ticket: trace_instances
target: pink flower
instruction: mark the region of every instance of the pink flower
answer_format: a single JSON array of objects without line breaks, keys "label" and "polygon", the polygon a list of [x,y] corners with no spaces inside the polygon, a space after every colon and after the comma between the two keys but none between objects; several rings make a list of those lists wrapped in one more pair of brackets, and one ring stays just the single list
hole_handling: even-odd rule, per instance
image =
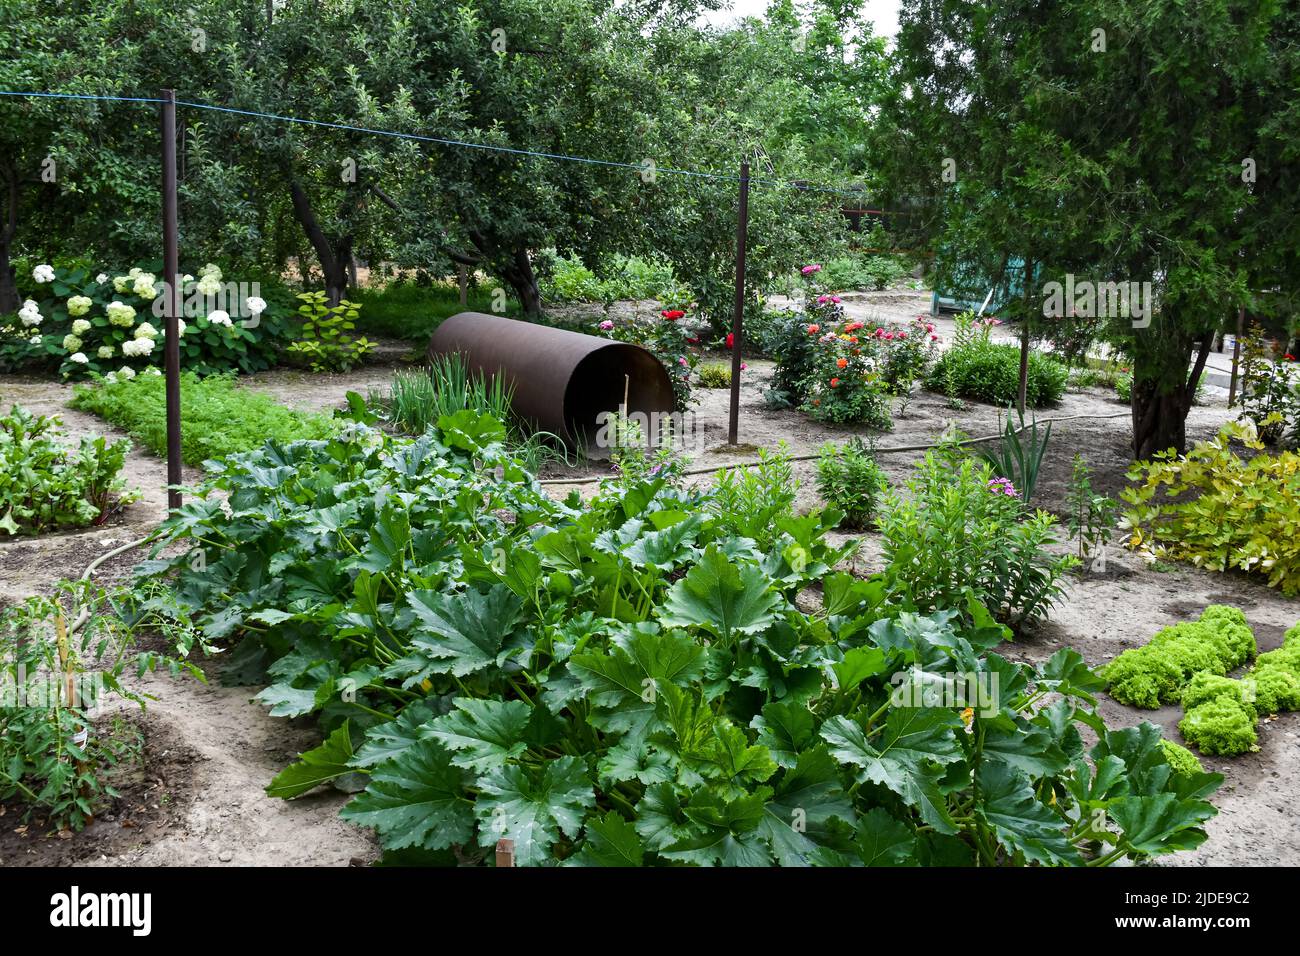
[{"label": "pink flower", "polygon": [[931,334],[930,339],[933,343],[939,341],[939,336],[936,334]]},{"label": "pink flower", "polygon": [[613,329],[614,325],[613,321],[609,320],[604,320],[599,324],[599,328],[604,331],[608,331]]},{"label": "pink flower", "polygon": [[741,371],[747,370],[747,363],[742,362],[740,366]]},{"label": "pink flower", "polygon": [[829,299],[829,297],[825,295],[820,295],[816,300],[817,305],[822,305],[826,304]]},{"label": "pink flower", "polygon": [[820,264],[811,264],[802,267],[801,272],[804,275],[812,274],[820,271],[822,267]]},{"label": "pink flower", "polygon": [[840,297],[836,296],[831,296],[831,302],[838,304],[842,301]]},{"label": "pink flower", "polygon": [[905,330],[901,330],[896,333],[898,339],[907,339],[907,333]]}]

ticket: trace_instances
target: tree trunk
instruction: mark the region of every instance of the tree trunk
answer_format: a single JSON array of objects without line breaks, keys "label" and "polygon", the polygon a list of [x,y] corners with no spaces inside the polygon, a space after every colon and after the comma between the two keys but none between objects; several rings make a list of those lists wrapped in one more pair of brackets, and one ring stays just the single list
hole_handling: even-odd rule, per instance
[{"label": "tree trunk", "polygon": [[8,194],[5,224],[0,230],[0,315],[17,311],[20,304],[16,284],[16,277],[10,261],[12,243],[16,235],[19,193],[18,171],[12,167],[6,169],[8,184]]},{"label": "tree trunk", "polygon": [[512,288],[522,307],[525,315],[534,316],[541,314],[542,305],[539,286],[526,249],[520,249],[515,251],[510,262],[501,268],[501,275]]},{"label": "tree trunk", "polygon": [[[1200,346],[1190,376],[1185,372],[1190,354],[1190,343],[1176,339],[1164,353],[1145,356],[1139,352],[1135,361],[1132,394],[1133,450],[1135,460],[1148,459],[1155,454],[1172,449],[1179,455],[1186,453],[1186,422],[1214,337],[1209,330],[1200,338]],[[1168,361],[1169,374],[1161,375],[1158,370],[1161,357]]]},{"label": "tree trunk", "polygon": [[1021,336],[1017,407],[1022,421],[1026,411],[1028,370],[1030,346],[1031,294],[1033,271],[1033,261],[1028,259],[1025,263],[1024,286],[1024,312]]},{"label": "tree trunk", "polygon": [[336,248],[319,224],[305,191],[297,180],[291,177],[289,182],[291,199],[294,212],[316,254],[321,267],[329,306],[335,306],[346,296],[348,285],[347,265],[352,251],[352,236],[340,238]]}]

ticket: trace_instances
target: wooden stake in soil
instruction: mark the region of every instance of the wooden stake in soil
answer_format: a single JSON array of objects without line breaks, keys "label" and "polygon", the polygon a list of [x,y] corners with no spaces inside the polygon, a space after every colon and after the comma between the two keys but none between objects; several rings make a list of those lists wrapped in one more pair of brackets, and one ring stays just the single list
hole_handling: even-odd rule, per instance
[{"label": "wooden stake in soil", "polygon": [[496,866],[500,868],[503,867],[514,867],[514,845],[512,840],[503,838],[497,841],[495,852]]},{"label": "wooden stake in soil", "polygon": [[735,298],[732,335],[731,386],[728,443],[734,447],[738,442],[738,419],[740,395],[741,357],[743,338],[743,312],[745,297],[746,248],[748,217],[749,163],[742,163],[740,167],[740,180],[737,239]]},{"label": "wooden stake in soil", "polygon": [[1239,307],[1236,331],[1234,338],[1228,405],[1232,407],[1235,401],[1238,386],[1239,366],[1241,347],[1241,340],[1244,334],[1244,322],[1245,312],[1244,307]]},{"label": "wooden stake in soil", "polygon": [[179,313],[181,300],[178,241],[176,150],[176,104],[174,90],[161,90],[162,192],[165,300],[164,340],[168,486],[168,506],[170,510],[178,509],[182,502],[178,487],[182,482],[180,387]]}]

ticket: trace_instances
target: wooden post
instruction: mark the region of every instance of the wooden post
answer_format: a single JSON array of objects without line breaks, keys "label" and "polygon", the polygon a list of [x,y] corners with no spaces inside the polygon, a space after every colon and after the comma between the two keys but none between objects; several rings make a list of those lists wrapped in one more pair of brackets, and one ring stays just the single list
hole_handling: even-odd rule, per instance
[{"label": "wooden post", "polygon": [[749,163],[742,163],[740,167],[740,181],[737,236],[735,300],[732,334],[731,387],[728,443],[733,446],[738,443],[738,420],[740,397],[741,359],[743,340],[743,312],[745,301],[745,274],[748,215]]},{"label": "wooden post", "polygon": [[462,264],[458,264],[459,303],[462,308],[467,306],[468,280],[468,270],[466,265]]},{"label": "wooden post", "polygon": [[175,94],[172,89],[161,90],[162,189],[165,301],[164,340],[168,485],[168,507],[173,511],[181,506],[181,496],[178,486],[182,483],[181,443],[179,318],[181,298],[178,245]]},{"label": "wooden post", "polygon": [[496,867],[514,867],[514,845],[512,840],[503,838],[497,841],[495,852]]},{"label": "wooden post", "polygon": [[1239,379],[1239,365],[1241,350],[1241,340],[1244,334],[1244,320],[1245,312],[1244,307],[1239,307],[1238,316],[1232,359],[1228,406],[1231,407],[1235,402]]}]

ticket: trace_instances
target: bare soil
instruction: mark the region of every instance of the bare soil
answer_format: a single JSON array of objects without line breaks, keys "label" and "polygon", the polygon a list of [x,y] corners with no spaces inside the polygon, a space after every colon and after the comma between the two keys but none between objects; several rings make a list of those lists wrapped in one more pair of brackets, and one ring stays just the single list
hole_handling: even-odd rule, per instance
[{"label": "bare soil", "polygon": [[[0,860],[6,863],[333,865],[372,861],[378,852],[369,834],[337,819],[344,795],[328,793],[288,802],[268,798],[262,790],[278,769],[318,739],[310,725],[272,718],[249,700],[257,690],[151,676],[141,682],[158,699],[139,720],[148,740],[140,784],[85,832],[67,839],[42,836],[34,826],[19,836],[12,808],[0,821]],[[1300,620],[1300,604],[1240,573],[1210,573],[1186,566],[1147,566],[1130,554],[1112,547],[1105,572],[1073,575],[1065,599],[1048,620],[1002,650],[1014,658],[1039,663],[1064,645],[1076,648],[1094,667],[1147,640],[1161,627],[1196,616],[1210,602],[1242,607],[1264,651],[1279,644],[1283,631]],[[1260,752],[1233,758],[1202,757],[1205,766],[1227,777],[1215,801],[1221,812],[1208,825],[1210,838],[1199,850],[1167,858],[1174,865],[1295,865],[1300,862],[1300,832],[1292,814],[1300,796],[1300,714],[1284,714],[1260,726]],[[48,588],[58,577],[76,576],[94,556],[147,532],[165,514],[165,464],[147,452],[132,452],[126,475],[145,497],[101,528],[0,544],[0,605]],[[1121,418],[1077,418],[1056,423],[1035,498],[1038,506],[1060,512],[1074,455],[1083,454],[1093,472],[1095,488],[1113,494],[1123,487],[1129,462],[1128,420]],[[976,403],[956,411],[941,397],[919,391],[889,434],[877,435],[883,466],[895,484],[907,480],[921,452],[889,453],[890,447],[929,443],[952,424],[973,437],[999,432],[1001,409]],[[772,449],[784,440],[793,455],[814,455],[826,441],[841,442],[861,430],[823,426],[795,411],[769,409],[761,396],[772,364],[752,358],[741,388],[740,444]],[[383,363],[329,377],[282,369],[249,377],[244,384],[271,392],[286,404],[321,410],[342,405],[346,392],[379,389],[386,383],[405,351],[394,346],[382,352]],[[37,412],[62,414],[70,435],[116,433],[97,418],[64,408],[71,389],[57,383],[12,378],[0,383],[0,405],[18,401]],[[727,390],[698,390],[694,465],[721,465],[750,458],[750,453],[726,448]],[[849,304],[850,315],[905,321],[928,310],[928,295],[894,291],[855,297]],[[1110,391],[1091,389],[1069,392],[1059,406],[1039,412],[1040,417],[1116,415],[1126,410]],[[1103,697],[1102,712],[1112,726],[1156,722],[1178,742],[1179,707],[1143,712]],[[1208,386],[1204,404],[1193,408],[1188,423],[1189,440],[1210,438],[1230,416],[1221,390]],[[817,506],[813,460],[795,462],[801,507]],[[881,568],[878,535],[865,534],[855,568],[863,574]],[[130,552],[106,564],[99,579],[122,578],[140,555]],[[596,468],[551,469],[552,479],[600,474]],[[947,339],[952,323],[940,320],[940,331]],[[559,483],[552,492],[561,496],[571,489]]]}]

